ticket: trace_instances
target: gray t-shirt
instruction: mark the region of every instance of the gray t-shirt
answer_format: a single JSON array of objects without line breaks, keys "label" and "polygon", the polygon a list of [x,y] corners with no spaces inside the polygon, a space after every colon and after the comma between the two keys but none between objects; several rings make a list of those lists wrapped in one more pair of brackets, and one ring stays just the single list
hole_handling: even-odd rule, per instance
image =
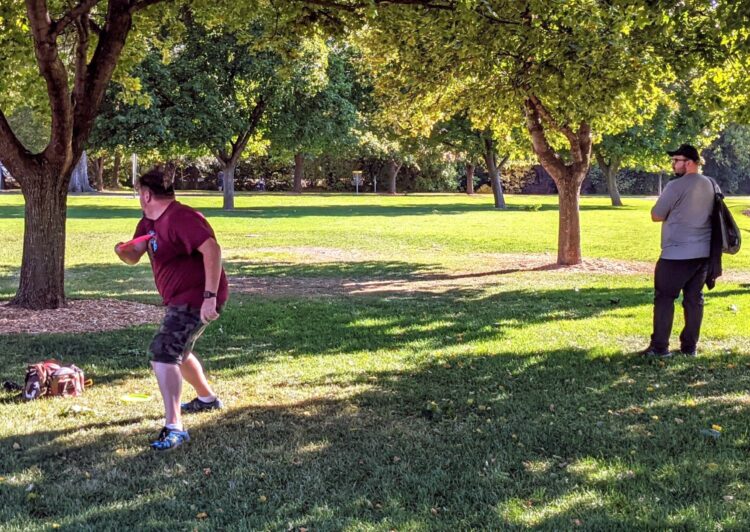
[{"label": "gray t-shirt", "polygon": [[668,183],[652,209],[651,213],[663,219],[661,235],[661,258],[666,259],[683,260],[710,256],[711,218],[714,202],[714,185],[711,179],[703,175],[694,173],[685,175]]}]

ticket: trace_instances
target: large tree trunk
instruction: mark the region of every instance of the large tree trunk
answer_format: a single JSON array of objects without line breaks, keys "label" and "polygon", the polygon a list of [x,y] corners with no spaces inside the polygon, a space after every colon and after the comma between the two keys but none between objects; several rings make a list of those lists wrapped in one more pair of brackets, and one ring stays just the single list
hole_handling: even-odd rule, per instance
[{"label": "large tree trunk", "polygon": [[[575,131],[570,125],[559,125],[540,101],[534,96],[530,96],[525,103],[526,125],[531,137],[533,149],[543,167],[551,176],[557,185],[559,196],[558,265],[577,265],[582,261],[579,210],[579,195],[581,186],[590,166],[592,142],[590,126],[583,121]],[[543,122],[564,135],[569,143],[572,162],[565,165],[561,156],[553,150],[547,139]]]},{"label": "large tree trunk", "polygon": [[598,149],[594,150],[598,165],[605,176],[607,187],[611,200],[612,206],[623,206],[618,187],[616,177],[620,164],[620,159],[617,157],[612,157],[608,163],[602,153]]},{"label": "large tree trunk", "polygon": [[394,159],[389,159],[386,169],[389,182],[389,194],[395,195],[397,191],[397,183],[396,181],[398,173],[402,165]]},{"label": "large tree trunk", "polygon": [[89,182],[88,171],[88,161],[85,150],[80,157],[72,172],[69,184],[68,191],[73,193],[88,192],[94,191]]},{"label": "large tree trunk", "polygon": [[557,263],[563,265],[571,265],[578,264],[582,261],[581,250],[580,219],[579,212],[580,184],[577,179],[572,177],[556,181],[559,197],[558,255]]},{"label": "large tree trunk", "polygon": [[65,305],[64,279],[67,179],[58,176],[42,174],[24,177],[22,189],[25,200],[25,226],[22,264],[18,291],[10,303],[34,310],[56,308]]},{"label": "large tree trunk", "polygon": [[484,157],[485,161],[492,185],[495,207],[497,209],[505,209],[506,205],[504,197],[500,175],[500,170],[507,160],[506,156],[499,166],[497,163],[497,156],[493,139],[486,135],[483,137],[485,148]]},{"label": "large tree trunk", "polygon": [[473,183],[474,178],[475,168],[474,164],[467,162],[466,165],[466,193],[470,195],[474,194],[474,181]]},{"label": "large tree trunk", "polygon": [[302,193],[302,182],[304,175],[304,155],[301,153],[296,153],[294,156],[294,176],[293,191],[296,193]]}]

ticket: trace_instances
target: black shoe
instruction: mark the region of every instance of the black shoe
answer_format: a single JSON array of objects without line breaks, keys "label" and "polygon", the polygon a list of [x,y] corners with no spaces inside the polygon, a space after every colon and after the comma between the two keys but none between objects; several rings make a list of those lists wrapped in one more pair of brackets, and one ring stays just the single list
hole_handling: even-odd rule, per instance
[{"label": "black shoe", "polygon": [[680,354],[684,355],[685,356],[694,358],[697,357],[697,350],[695,349],[680,349]]},{"label": "black shoe", "polygon": [[641,355],[648,359],[663,359],[672,357],[672,352],[668,351],[660,351],[650,346],[639,353]]},{"label": "black shoe", "polygon": [[185,403],[181,403],[181,411],[187,413],[194,413],[222,409],[224,405],[218,398],[211,402],[205,402],[196,397],[192,401]]}]

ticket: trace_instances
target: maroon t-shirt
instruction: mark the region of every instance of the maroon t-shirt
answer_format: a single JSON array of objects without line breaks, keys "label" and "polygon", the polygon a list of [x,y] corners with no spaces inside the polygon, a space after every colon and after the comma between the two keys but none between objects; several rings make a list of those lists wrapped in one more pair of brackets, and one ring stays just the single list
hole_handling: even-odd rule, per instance
[{"label": "maroon t-shirt", "polygon": [[[137,225],[134,237],[149,234],[153,237],[146,243],[157,289],[165,305],[187,305],[199,309],[203,302],[203,293],[205,289],[205,272],[202,255],[197,249],[208,239],[216,236],[203,214],[174,200],[157,220],[153,220],[143,217]],[[228,285],[225,273],[222,266],[220,282],[217,293],[217,307],[223,306],[228,296]]]}]

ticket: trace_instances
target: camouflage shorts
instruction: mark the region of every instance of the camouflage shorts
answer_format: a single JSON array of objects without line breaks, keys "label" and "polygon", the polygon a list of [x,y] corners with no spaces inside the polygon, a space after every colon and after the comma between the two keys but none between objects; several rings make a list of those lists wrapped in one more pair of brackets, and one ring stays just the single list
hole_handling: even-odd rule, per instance
[{"label": "camouflage shorts", "polygon": [[151,361],[170,364],[181,364],[184,356],[193,350],[195,343],[208,325],[202,323],[199,310],[184,306],[169,306],[159,329],[155,335],[150,345]]}]

